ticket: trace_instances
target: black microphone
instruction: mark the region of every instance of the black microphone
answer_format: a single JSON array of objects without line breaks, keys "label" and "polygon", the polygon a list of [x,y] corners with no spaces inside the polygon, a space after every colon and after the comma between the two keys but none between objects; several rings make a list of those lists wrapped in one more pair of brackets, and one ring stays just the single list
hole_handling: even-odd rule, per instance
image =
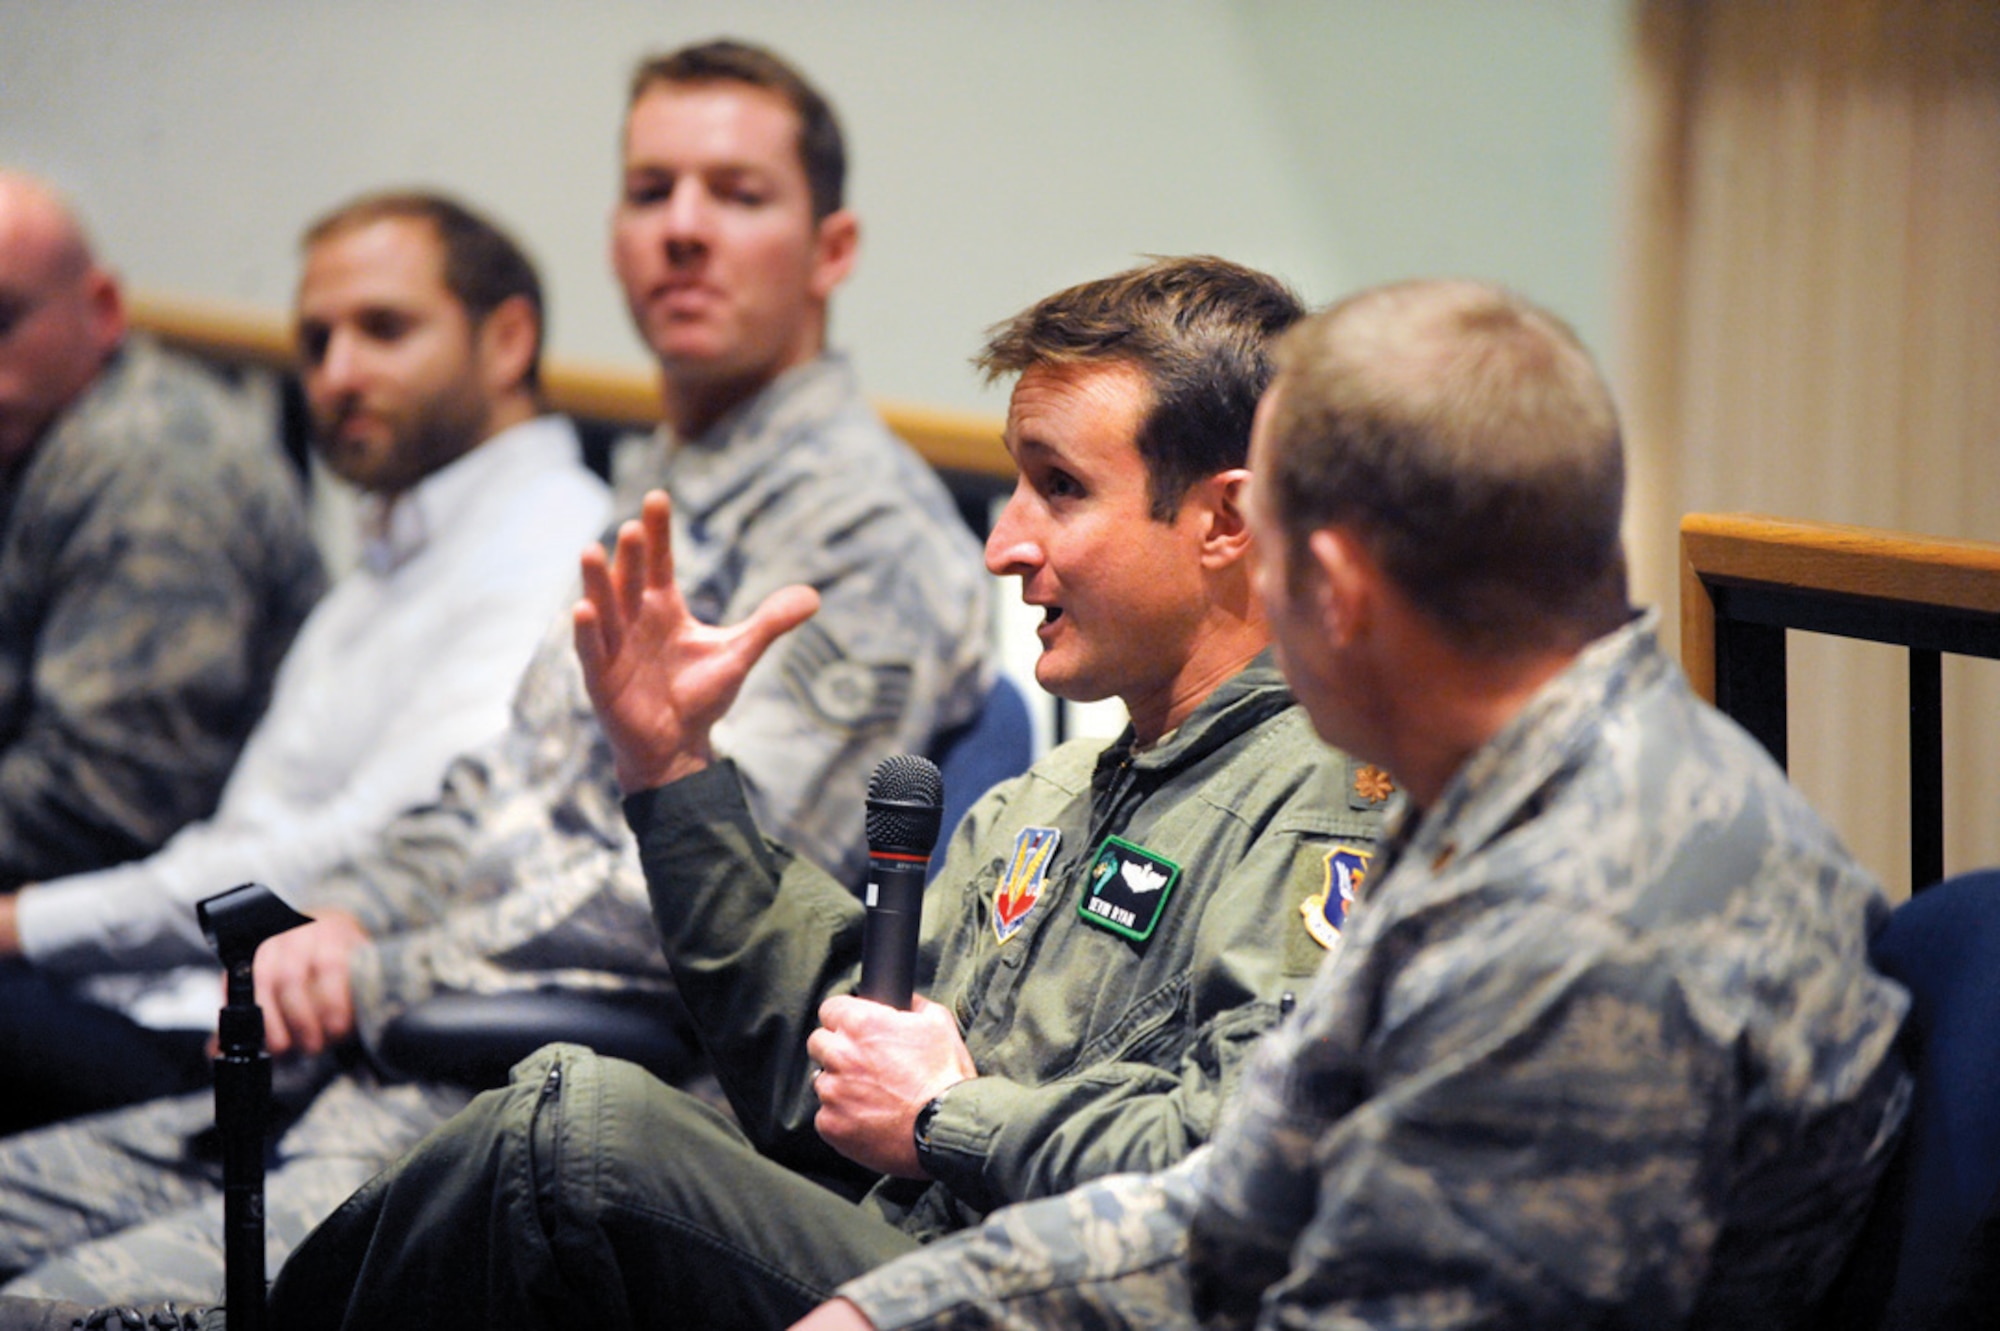
[{"label": "black microphone", "polygon": [[866,889],[862,963],[858,995],[904,1010],[911,1009],[923,890],[929,857],[939,832],[942,813],[942,777],[936,765],[924,757],[895,754],[882,762],[871,777],[866,800],[866,833],[869,849],[869,876]]}]

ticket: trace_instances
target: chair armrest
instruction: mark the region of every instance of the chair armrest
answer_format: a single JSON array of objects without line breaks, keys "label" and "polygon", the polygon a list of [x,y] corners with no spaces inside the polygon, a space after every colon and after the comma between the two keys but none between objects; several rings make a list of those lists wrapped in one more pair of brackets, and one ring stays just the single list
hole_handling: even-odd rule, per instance
[{"label": "chair armrest", "polygon": [[669,1017],[671,1000],[650,994],[590,994],[567,991],[535,991],[494,995],[446,994],[426,1000],[394,1019],[384,1030],[376,1054],[390,1070],[415,1078],[444,1081],[483,1089],[504,1084],[511,1066],[537,1049],[555,1041],[584,1044],[604,1056],[632,1060],[668,1082],[685,1075],[697,1061],[697,1053]]}]

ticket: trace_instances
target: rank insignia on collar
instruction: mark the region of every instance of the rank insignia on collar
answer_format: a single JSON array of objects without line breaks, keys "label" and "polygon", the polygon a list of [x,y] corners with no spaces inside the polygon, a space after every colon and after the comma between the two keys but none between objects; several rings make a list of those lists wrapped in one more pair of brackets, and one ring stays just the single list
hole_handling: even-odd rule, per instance
[{"label": "rank insignia on collar", "polygon": [[1087,875],[1087,893],[1079,904],[1079,914],[1088,922],[1141,943],[1151,936],[1164,914],[1166,902],[1179,877],[1180,867],[1167,859],[1116,836],[1107,836],[1093,857]]},{"label": "rank insignia on collar", "polygon": [[1306,898],[1300,905],[1300,912],[1307,930],[1316,942],[1330,950],[1339,943],[1348,911],[1365,879],[1372,854],[1342,845],[1328,851],[1325,858],[1325,883],[1322,890]]},{"label": "rank insignia on collar", "polygon": [[1369,807],[1386,801],[1395,791],[1393,780],[1385,770],[1373,764],[1361,764],[1352,768],[1352,797],[1356,802],[1355,807]]},{"label": "rank insignia on collar", "polygon": [[1032,826],[1023,829],[1017,836],[1011,860],[996,889],[993,921],[997,940],[1004,944],[1018,931],[1038,902],[1060,841],[1060,830]]}]

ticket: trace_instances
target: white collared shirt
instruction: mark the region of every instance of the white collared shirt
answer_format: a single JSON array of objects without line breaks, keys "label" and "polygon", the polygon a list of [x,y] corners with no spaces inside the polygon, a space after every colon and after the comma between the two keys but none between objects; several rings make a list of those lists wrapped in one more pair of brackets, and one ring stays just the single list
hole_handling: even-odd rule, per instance
[{"label": "white collared shirt", "polygon": [[535,645],[574,592],[577,553],[602,529],[609,511],[608,489],[582,466],[575,430],[565,418],[545,416],[501,432],[383,507],[376,505],[361,564],[340,580],[309,616],[280,668],[269,707],[249,739],[211,819],[188,826],[149,859],[23,889],[18,910],[24,951],[37,966],[69,974],[161,968],[211,959],[193,910],[194,902],[248,880],[294,895],[335,863],[361,848],[395,812],[434,796],[448,762],[505,727],[509,699]]}]

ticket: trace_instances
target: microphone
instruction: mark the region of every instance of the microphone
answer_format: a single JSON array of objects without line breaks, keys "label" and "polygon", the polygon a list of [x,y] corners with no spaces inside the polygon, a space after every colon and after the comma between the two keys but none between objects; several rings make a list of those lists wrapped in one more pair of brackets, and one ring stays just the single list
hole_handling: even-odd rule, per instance
[{"label": "microphone", "polygon": [[870,780],[866,800],[866,834],[869,850],[869,876],[866,888],[862,963],[858,995],[904,1010],[911,1009],[922,897],[929,857],[938,835],[942,814],[942,777],[936,765],[924,757],[894,754],[879,765]]}]

